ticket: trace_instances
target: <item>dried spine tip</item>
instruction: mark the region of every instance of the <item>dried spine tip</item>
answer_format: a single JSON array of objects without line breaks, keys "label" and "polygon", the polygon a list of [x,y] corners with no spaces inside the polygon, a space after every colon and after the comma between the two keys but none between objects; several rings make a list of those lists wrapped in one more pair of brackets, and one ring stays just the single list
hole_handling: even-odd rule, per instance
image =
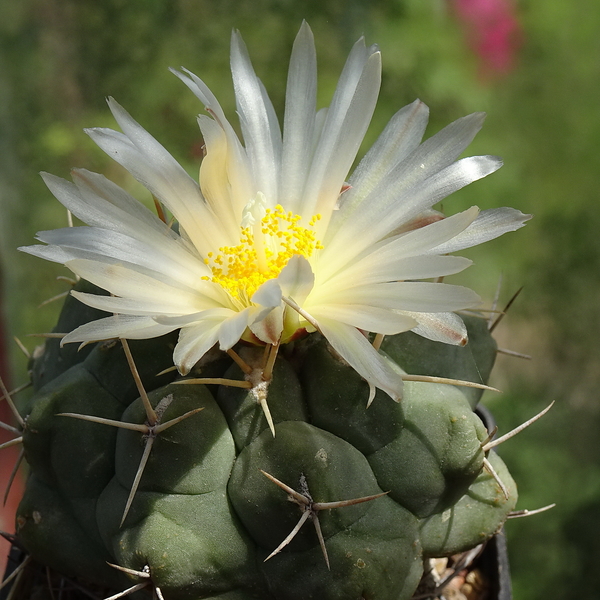
[{"label": "dried spine tip", "polygon": [[52,297],[45,300],[40,303],[37,308],[41,308],[51,303],[65,298],[69,295],[69,291],[65,291]]},{"label": "dried spine tip", "polygon": [[165,369],[156,374],[156,377],[159,377],[166,374],[177,371],[177,367],[174,365],[170,367]]},{"label": "dried spine tip", "polygon": [[151,584],[148,582],[143,582],[145,583],[140,583],[133,586],[123,591],[104,599],[105,600],[118,600],[118,599],[126,596],[145,588]]},{"label": "dried spine tip", "polygon": [[527,517],[536,515],[551,509],[557,505],[553,503],[537,509],[530,510],[524,509],[510,512],[507,517],[509,519]]},{"label": "dried spine tip", "polygon": [[11,488],[14,481],[19,468],[24,458],[24,448],[21,448],[19,455],[13,467],[9,476],[5,491],[3,498],[3,506],[6,505]]},{"label": "dried spine tip", "polygon": [[206,385],[222,385],[226,386],[250,389],[252,385],[249,381],[243,380],[235,380],[220,378],[192,378],[188,379],[184,379],[173,382],[174,384],[181,385],[191,385],[195,384]]},{"label": "dried spine tip", "polygon": [[[23,574],[25,570],[29,564],[33,559],[32,555],[28,555],[14,570],[11,574],[6,577],[0,584],[0,590],[1,590],[15,579]],[[9,594],[8,598],[12,597],[12,594]]]},{"label": "dried spine tip", "polygon": [[46,339],[60,339],[64,338],[67,334],[68,333],[49,332],[47,333],[36,333],[28,334],[25,336],[30,337],[38,337]]},{"label": "dried spine tip", "polygon": [[379,350],[383,341],[385,337],[385,335],[380,333],[377,333],[374,338],[372,344],[372,346],[376,349],[374,350]]},{"label": "dried spine tip", "polygon": [[522,291],[523,287],[521,287],[515,292],[506,305],[504,309],[493,323],[490,324],[489,329],[490,333],[492,333],[502,320],[509,309]]},{"label": "dried spine tip", "polygon": [[18,429],[8,424],[1,421],[0,422],[0,428],[5,430],[18,436],[19,435],[21,434],[21,430]]},{"label": "dried spine tip", "polygon": [[143,571],[139,571],[120,566],[120,565],[109,563],[107,563],[109,566],[125,573],[145,579],[150,578],[149,566],[147,565],[145,566]]},{"label": "dried spine tip", "polygon": [[481,383],[473,382],[442,377],[417,375],[401,374],[402,381],[425,382],[459,386],[487,390],[489,391],[500,392],[498,389]]},{"label": "dried spine tip", "polygon": [[253,371],[252,367],[247,364],[233,349],[228,349],[227,353],[234,361],[240,368],[245,374],[249,374]]},{"label": "dried spine tip", "polygon": [[21,341],[17,336],[14,336],[13,338],[18,347],[28,360],[31,358],[31,354]]},{"label": "dried spine tip", "polygon": [[502,311],[497,311],[497,308],[501,291],[503,279],[502,275],[499,276],[498,281],[494,298],[492,305],[491,313],[488,322],[488,330],[492,327],[495,318],[494,313],[500,312]]},{"label": "dried spine tip", "polygon": [[556,401],[552,401],[548,406],[533,417],[519,426],[495,440],[489,441],[482,445],[482,450],[486,452],[513,437],[545,415],[552,407]]},{"label": "dried spine tip", "polygon": [[19,436],[21,437],[15,438],[4,443],[0,444],[0,450],[20,444],[23,440],[23,436]]},{"label": "dried spine tip", "polygon": [[75,286],[80,279],[77,275],[73,278],[65,276],[57,276],[56,279],[58,281],[63,281],[67,283],[72,286]]},{"label": "dried spine tip", "polygon": [[16,421],[17,421],[21,428],[23,428],[25,423],[23,418],[22,418],[13,401],[11,395],[5,385],[1,377],[0,378],[0,390],[10,409]]},{"label": "dried spine tip", "polygon": [[282,301],[284,302],[299,314],[318,331],[320,330],[317,320],[313,317],[306,311],[299,306],[292,298],[283,296]]},{"label": "dried spine tip", "polygon": [[127,339],[121,338],[121,342],[125,353],[130,370],[143,403],[149,424],[152,425],[156,424],[157,417],[155,412],[151,405],[147,394],[140,377],[128,344]]},{"label": "dried spine tip", "polygon": [[266,361],[263,370],[262,375],[262,379],[267,382],[270,382],[272,378],[275,361],[280,347],[279,343],[268,345],[269,349]]},{"label": "dried spine tip", "polygon": [[527,354],[521,353],[514,351],[502,348],[497,348],[497,353],[506,355],[510,356],[527,360],[531,360],[532,356]]},{"label": "dried spine tip", "polygon": [[487,458],[483,458],[483,464],[485,469],[493,478],[497,483],[501,490],[506,500],[510,499],[509,498],[509,494],[508,490],[491,464]]},{"label": "dried spine tip", "polygon": [[[150,568],[147,564],[142,571],[127,568],[111,563],[106,563],[110,566],[124,573],[143,579],[150,579]],[[111,598],[115,600],[118,598],[128,595],[144,588],[151,584],[151,582],[144,582],[135,585],[104,600],[111,600]],[[153,590],[158,600],[165,600],[159,587],[153,584]]]}]

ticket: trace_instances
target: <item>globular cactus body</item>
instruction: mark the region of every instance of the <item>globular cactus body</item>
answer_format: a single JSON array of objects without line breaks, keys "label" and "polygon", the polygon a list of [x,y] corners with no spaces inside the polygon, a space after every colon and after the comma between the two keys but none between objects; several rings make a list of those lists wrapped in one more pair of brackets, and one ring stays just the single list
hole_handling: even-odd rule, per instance
[{"label": "globular cactus body", "polygon": [[[437,383],[406,382],[403,400],[397,404],[380,391],[367,409],[368,384],[331,351],[323,338],[316,333],[283,349],[276,361],[268,390],[178,383],[174,371],[155,376],[171,364],[173,336],[131,343],[132,352],[150,401],[163,423],[202,407],[168,429],[147,433],[61,415],[71,413],[143,425],[147,417],[119,341],[100,343],[78,355],[50,341],[32,364],[36,393],[28,404],[23,446],[32,471],[17,519],[18,537],[34,557],[60,571],[119,590],[140,582],[161,590],[165,600],[251,600],[400,600],[411,597],[422,575],[424,559],[449,555],[473,547],[495,534],[516,502],[515,484],[497,455],[487,456],[509,492],[507,499],[495,479],[484,468],[486,429],[474,411],[480,391]],[[411,360],[434,375],[474,380],[489,376],[496,350],[483,318],[468,317],[470,344],[462,349],[434,343],[410,333],[387,337],[381,350],[406,369]],[[248,376],[224,354],[198,367],[196,375],[242,380]],[[88,321],[88,308],[69,302],[60,320]],[[306,510],[310,513],[292,541],[276,555],[264,561],[297,525]],[[259,348],[243,347],[238,350],[248,365],[258,364],[263,357]],[[288,493],[260,471],[264,471],[309,500],[288,502]],[[331,508],[319,505],[381,494],[387,494],[364,502]],[[148,580],[134,579],[106,563],[150,574]],[[272,433],[259,400],[266,395],[276,435]],[[123,524],[121,520],[133,485],[138,487]],[[134,484],[140,463],[147,459],[139,484]],[[314,524],[322,531],[328,565]],[[154,437],[148,455],[148,437]]]}]

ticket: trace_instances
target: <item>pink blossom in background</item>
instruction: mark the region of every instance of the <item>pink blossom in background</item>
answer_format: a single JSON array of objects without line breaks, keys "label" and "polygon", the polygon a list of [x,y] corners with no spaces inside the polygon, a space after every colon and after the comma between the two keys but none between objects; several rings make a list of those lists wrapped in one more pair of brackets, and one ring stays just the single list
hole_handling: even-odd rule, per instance
[{"label": "pink blossom in background", "polygon": [[480,60],[482,75],[486,77],[502,76],[510,72],[514,67],[516,55],[522,41],[522,28],[516,16],[516,10],[511,0],[450,0],[457,16],[464,26],[470,44]]}]

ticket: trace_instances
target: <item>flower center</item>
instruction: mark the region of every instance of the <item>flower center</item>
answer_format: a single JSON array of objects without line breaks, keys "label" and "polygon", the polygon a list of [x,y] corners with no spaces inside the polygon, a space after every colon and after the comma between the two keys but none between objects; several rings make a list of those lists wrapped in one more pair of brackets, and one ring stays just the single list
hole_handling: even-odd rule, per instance
[{"label": "flower center", "polygon": [[212,277],[206,276],[202,278],[219,284],[235,298],[248,302],[256,290],[266,281],[277,277],[293,255],[301,255],[307,258],[316,250],[323,248],[312,229],[322,215],[313,215],[306,228],[300,225],[301,216],[285,211],[281,205],[276,205],[274,209],[265,209],[262,218],[254,223],[250,220],[253,226],[241,227],[240,242],[237,246],[226,246],[219,248],[218,254],[210,252],[204,262],[212,269]]}]

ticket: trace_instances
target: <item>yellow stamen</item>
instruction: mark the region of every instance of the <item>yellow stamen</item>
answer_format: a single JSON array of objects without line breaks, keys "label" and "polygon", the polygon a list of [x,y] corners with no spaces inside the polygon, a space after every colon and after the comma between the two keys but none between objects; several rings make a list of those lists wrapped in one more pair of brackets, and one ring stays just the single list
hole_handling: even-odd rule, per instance
[{"label": "yellow stamen", "polygon": [[[277,277],[292,256],[299,255],[309,258],[315,250],[324,248],[317,239],[313,230],[300,225],[301,216],[286,212],[280,204],[273,209],[266,209],[265,214],[260,223],[260,231],[263,237],[259,244],[253,235],[259,228],[241,227],[240,241],[238,245],[221,247],[218,254],[209,253],[204,262],[211,267],[212,277],[206,276],[202,278],[218,283],[234,297],[247,302],[258,288],[266,281]],[[322,216],[317,214],[308,223],[312,229]]]}]

